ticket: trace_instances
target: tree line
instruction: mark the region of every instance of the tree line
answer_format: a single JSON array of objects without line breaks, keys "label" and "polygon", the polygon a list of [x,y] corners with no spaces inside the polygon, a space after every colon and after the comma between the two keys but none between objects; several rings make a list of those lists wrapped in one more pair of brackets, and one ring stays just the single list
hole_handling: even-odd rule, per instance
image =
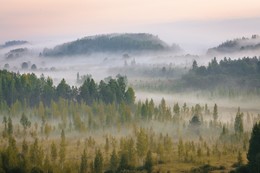
[{"label": "tree line", "polygon": [[190,87],[194,89],[203,89],[210,90],[222,87],[222,88],[229,91],[230,87],[234,89],[239,89],[240,91],[244,89],[248,90],[255,91],[255,93],[260,94],[260,88],[259,90],[260,82],[260,59],[256,57],[251,58],[247,57],[243,57],[245,58],[232,60],[229,58],[225,58],[218,62],[216,58],[214,58],[209,62],[207,66],[201,65],[203,66],[198,66],[197,62],[198,61],[194,60],[190,71],[182,77],[178,84],[186,88]]},{"label": "tree line", "polygon": [[42,75],[39,79],[34,73],[30,74],[21,74],[17,73],[9,72],[5,70],[0,70],[0,102],[9,106],[13,105],[17,101],[21,102],[22,104],[26,104],[32,107],[39,105],[40,102],[47,106],[51,105],[51,101],[57,101],[61,98],[77,102],[86,102],[87,104],[91,104],[94,102],[114,103],[118,104],[122,102],[129,104],[133,104],[135,99],[135,92],[131,87],[127,87],[127,81],[126,77],[118,75],[116,79],[111,78],[105,82],[102,79],[98,85],[92,78],[87,78],[80,87],[71,86],[66,83],[65,79],[62,79],[60,83],[55,87],[51,78],[46,78]]}]

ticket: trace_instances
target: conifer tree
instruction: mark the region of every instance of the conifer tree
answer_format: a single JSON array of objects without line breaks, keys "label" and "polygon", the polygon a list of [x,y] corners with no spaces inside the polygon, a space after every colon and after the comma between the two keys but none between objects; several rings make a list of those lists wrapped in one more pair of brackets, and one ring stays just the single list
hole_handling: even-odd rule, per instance
[{"label": "conifer tree", "polygon": [[144,129],[141,128],[139,133],[137,135],[137,141],[136,145],[137,153],[139,157],[140,158],[142,159],[145,155],[147,153],[148,147],[148,137],[144,130]]},{"label": "conifer tree", "polygon": [[57,158],[57,148],[54,142],[52,142],[51,147],[51,159],[54,164]]},{"label": "conifer tree", "polygon": [[144,167],[147,171],[149,173],[153,172],[152,171],[153,163],[152,158],[152,154],[150,150],[147,152],[147,154]]},{"label": "conifer tree", "polygon": [[81,158],[80,169],[80,173],[87,173],[87,155],[85,150],[84,150],[82,155]]},{"label": "conifer tree", "polygon": [[218,109],[217,104],[214,105],[213,114],[213,119],[215,124],[216,124],[218,117]]},{"label": "conifer tree", "polygon": [[116,172],[118,165],[118,157],[116,153],[115,149],[113,149],[110,159],[110,165],[109,163],[110,170],[114,173]]},{"label": "conifer tree", "polygon": [[249,143],[249,149],[247,154],[248,164],[251,171],[252,172],[259,172],[260,170],[260,137],[260,123],[256,123],[253,128],[251,135],[251,137]]},{"label": "conifer tree", "polygon": [[7,129],[8,135],[12,135],[13,133],[13,126],[11,117],[9,115],[8,122],[8,128]]},{"label": "conifer tree", "polygon": [[63,129],[62,128],[61,137],[60,149],[59,154],[61,167],[63,170],[63,165],[65,160],[66,154],[66,148],[65,133]]},{"label": "conifer tree", "polygon": [[103,157],[101,151],[98,149],[95,156],[94,163],[94,173],[102,173],[103,171]]},{"label": "conifer tree", "polygon": [[243,113],[240,112],[240,108],[238,108],[238,112],[237,112],[234,124],[234,129],[236,133],[237,134],[241,135],[242,134],[244,130],[243,123]]}]

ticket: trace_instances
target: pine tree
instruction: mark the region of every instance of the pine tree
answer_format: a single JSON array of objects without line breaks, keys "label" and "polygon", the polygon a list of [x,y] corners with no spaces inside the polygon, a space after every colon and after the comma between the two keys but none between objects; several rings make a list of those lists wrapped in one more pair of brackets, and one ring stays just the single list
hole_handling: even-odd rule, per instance
[{"label": "pine tree", "polygon": [[147,153],[148,147],[148,137],[144,130],[144,129],[141,128],[139,133],[137,135],[137,141],[136,145],[137,153],[139,157],[140,158],[142,159],[145,155]]},{"label": "pine tree", "polygon": [[153,163],[152,158],[152,154],[150,150],[147,152],[147,154],[145,162],[144,167],[147,171],[149,173],[153,172],[152,171]]},{"label": "pine tree", "polygon": [[179,140],[178,149],[178,153],[179,159],[182,159],[184,152],[184,147],[182,139]]},{"label": "pine tree", "polygon": [[38,143],[38,139],[36,138],[34,142],[30,147],[30,153],[28,154],[30,154],[29,158],[30,156],[30,162],[33,164],[31,165],[37,166],[41,166],[43,157],[42,154],[43,154],[41,148],[40,148]]},{"label": "pine tree", "polygon": [[22,154],[25,156],[27,156],[29,148],[29,147],[25,139],[24,138],[22,145]]},{"label": "pine tree", "polygon": [[59,154],[61,167],[63,170],[63,165],[65,160],[66,154],[66,148],[65,133],[63,129],[62,128],[61,137],[60,149]]},{"label": "pine tree", "polygon": [[247,154],[248,164],[251,171],[252,172],[259,172],[260,170],[260,137],[260,123],[256,123],[253,128],[251,135],[251,137],[249,143],[249,149]]},{"label": "pine tree", "polygon": [[173,111],[175,116],[179,117],[180,113],[180,108],[177,102],[175,105],[174,103]]},{"label": "pine tree", "polygon": [[54,172],[52,170],[52,166],[49,159],[49,155],[47,154],[46,154],[43,166],[44,170],[48,173]]},{"label": "pine tree", "polygon": [[51,147],[51,159],[54,164],[57,158],[57,150],[56,146],[54,142],[52,142]]},{"label": "pine tree", "polygon": [[116,153],[115,149],[113,149],[110,160],[110,165],[109,166],[111,171],[114,173],[116,172],[118,165],[118,157]]},{"label": "pine tree", "polygon": [[11,117],[9,115],[8,122],[8,128],[7,129],[8,135],[12,135],[13,133],[13,126]]},{"label": "pine tree", "polygon": [[102,173],[103,171],[103,158],[102,154],[100,150],[97,150],[94,161],[94,173]]},{"label": "pine tree", "polygon": [[26,130],[28,126],[29,128],[31,125],[31,123],[27,117],[23,112],[20,120],[20,122],[24,129],[24,134],[26,134]]},{"label": "pine tree", "polygon": [[87,155],[85,150],[84,150],[82,155],[81,158],[80,169],[80,173],[87,173]]},{"label": "pine tree", "polygon": [[16,140],[11,136],[9,136],[8,146],[7,149],[6,154],[7,152],[7,163],[9,168],[15,168],[13,167],[17,166],[18,162],[17,153],[18,155],[18,150],[16,146]]},{"label": "pine tree", "polygon": [[214,105],[213,114],[213,119],[215,124],[216,124],[218,117],[218,111],[217,104]]},{"label": "pine tree", "polygon": [[243,113],[240,112],[240,108],[238,108],[238,112],[237,112],[234,124],[234,129],[236,133],[237,134],[241,135],[242,134],[244,130],[243,125]]},{"label": "pine tree", "polygon": [[3,119],[2,123],[4,124],[4,131],[8,130],[7,129],[7,121],[8,123],[6,116],[4,116]]},{"label": "pine tree", "polygon": [[105,149],[106,155],[109,151],[109,147],[110,148],[109,144],[109,140],[107,136],[106,138],[105,145]]}]

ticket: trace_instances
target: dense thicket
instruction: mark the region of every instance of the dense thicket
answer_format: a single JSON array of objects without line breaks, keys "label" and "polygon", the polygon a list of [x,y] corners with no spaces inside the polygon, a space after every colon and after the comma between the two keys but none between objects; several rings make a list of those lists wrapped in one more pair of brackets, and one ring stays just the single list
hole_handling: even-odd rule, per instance
[{"label": "dense thicket", "polygon": [[219,62],[215,58],[211,60],[207,66],[198,66],[196,61],[193,62],[192,68],[189,73],[183,76],[182,81],[182,85],[188,87],[200,89],[210,89],[222,86],[224,88],[229,88],[229,87],[242,89],[243,88],[249,89],[254,91],[255,90],[260,93],[260,59],[256,57],[251,58],[245,57],[241,59],[237,59],[233,60],[225,58]]},{"label": "dense thicket", "polygon": [[115,79],[110,78],[108,82],[101,81],[98,85],[93,79],[89,78],[78,88],[73,86],[69,86],[64,79],[55,87],[51,78],[44,78],[43,76],[39,78],[34,74],[20,74],[9,72],[4,70],[0,72],[0,102],[5,103],[10,106],[17,101],[19,101],[23,104],[27,104],[30,106],[40,105],[38,104],[43,101],[43,104],[49,106],[52,100],[57,102],[61,98],[73,101],[84,102],[91,104],[95,101],[100,101],[106,103],[119,103],[124,102],[130,104],[134,102],[135,96],[134,90],[131,87],[127,88],[126,83],[126,77],[119,76]]},{"label": "dense thicket", "polygon": [[161,40],[156,36],[150,34],[140,33],[132,34],[113,34],[103,35],[91,36],[87,37],[71,42],[56,46],[52,49],[46,49],[42,52],[44,56],[61,56],[78,55],[94,53],[103,52],[109,52],[113,53],[115,52],[119,52],[123,53],[133,51],[156,51],[175,50],[179,51],[181,49],[176,45],[171,47]]}]

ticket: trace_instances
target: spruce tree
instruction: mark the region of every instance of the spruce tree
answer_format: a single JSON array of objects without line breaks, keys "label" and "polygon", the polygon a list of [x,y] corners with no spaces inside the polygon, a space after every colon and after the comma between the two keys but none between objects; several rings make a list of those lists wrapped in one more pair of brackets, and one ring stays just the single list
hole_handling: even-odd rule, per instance
[{"label": "spruce tree", "polygon": [[241,135],[242,134],[244,130],[243,125],[243,113],[240,112],[240,108],[238,108],[238,112],[237,112],[234,125],[234,129],[236,133],[237,134]]},{"label": "spruce tree", "polygon": [[61,167],[63,170],[63,165],[65,160],[66,154],[66,148],[65,133],[63,129],[62,128],[61,137],[60,149],[59,154]]},{"label": "spruce tree", "polygon": [[253,128],[251,135],[251,137],[249,143],[249,149],[247,154],[248,164],[251,171],[252,172],[259,172],[260,170],[260,123],[256,123]]},{"label": "spruce tree", "polygon": [[153,172],[152,171],[153,163],[152,158],[152,154],[150,150],[147,152],[147,154],[144,167],[147,171],[149,173]]},{"label": "spruce tree", "polygon": [[87,155],[85,150],[84,150],[82,155],[81,158],[80,169],[80,173],[87,173]]},{"label": "spruce tree", "polygon": [[113,149],[110,160],[110,165],[109,166],[111,171],[114,173],[116,172],[118,165],[118,157],[116,153],[115,149]]},{"label": "spruce tree", "polygon": [[11,117],[9,115],[8,121],[8,125],[7,129],[8,135],[12,135],[13,133],[13,126]]},{"label": "spruce tree", "polygon": [[102,154],[100,150],[97,150],[96,155],[94,161],[94,173],[102,173],[103,171],[103,158]]},{"label": "spruce tree", "polygon": [[57,158],[57,148],[54,142],[52,142],[51,147],[51,159],[54,164]]},{"label": "spruce tree", "polygon": [[214,123],[216,124],[218,117],[218,111],[217,104],[215,104],[214,107],[213,111],[213,115]]}]

